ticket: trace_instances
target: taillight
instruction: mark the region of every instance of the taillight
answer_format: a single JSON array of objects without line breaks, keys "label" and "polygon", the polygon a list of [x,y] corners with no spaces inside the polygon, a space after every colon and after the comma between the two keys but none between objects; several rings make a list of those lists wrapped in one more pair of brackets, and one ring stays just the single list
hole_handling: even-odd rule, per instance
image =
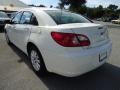
[{"label": "taillight", "polygon": [[62,46],[67,47],[80,47],[81,45],[81,47],[85,46],[89,46],[90,44],[90,42],[87,36],[80,34],[68,33],[56,32],[52,32],[51,35],[54,40],[59,44]]}]

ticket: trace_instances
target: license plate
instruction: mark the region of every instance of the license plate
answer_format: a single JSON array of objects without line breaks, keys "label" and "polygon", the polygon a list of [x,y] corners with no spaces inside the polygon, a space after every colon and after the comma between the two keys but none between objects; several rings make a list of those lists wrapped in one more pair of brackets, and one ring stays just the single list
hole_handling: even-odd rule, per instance
[{"label": "license plate", "polygon": [[100,53],[99,56],[99,62],[100,62],[104,61],[107,57],[107,52],[102,52],[104,53]]}]

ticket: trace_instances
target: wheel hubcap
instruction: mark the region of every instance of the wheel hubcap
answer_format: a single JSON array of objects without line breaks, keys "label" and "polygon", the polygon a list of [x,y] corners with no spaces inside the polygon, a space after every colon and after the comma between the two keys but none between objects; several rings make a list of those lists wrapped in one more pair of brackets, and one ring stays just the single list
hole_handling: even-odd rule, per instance
[{"label": "wheel hubcap", "polygon": [[33,66],[36,71],[39,71],[40,69],[40,60],[38,55],[36,51],[32,50],[31,53],[31,61]]}]

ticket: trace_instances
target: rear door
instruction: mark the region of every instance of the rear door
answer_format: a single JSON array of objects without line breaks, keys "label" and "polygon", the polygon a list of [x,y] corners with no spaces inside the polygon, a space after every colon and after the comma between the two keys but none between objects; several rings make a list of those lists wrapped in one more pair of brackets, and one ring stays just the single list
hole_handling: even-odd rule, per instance
[{"label": "rear door", "polygon": [[21,18],[20,23],[17,27],[16,25],[17,32],[18,33],[16,33],[18,37],[17,41],[18,43],[18,47],[22,50],[26,52],[26,45],[30,35],[31,31],[32,28],[37,26],[38,25],[37,20],[35,23],[35,19],[36,19],[33,13],[29,12],[25,11],[27,12],[24,12]]}]

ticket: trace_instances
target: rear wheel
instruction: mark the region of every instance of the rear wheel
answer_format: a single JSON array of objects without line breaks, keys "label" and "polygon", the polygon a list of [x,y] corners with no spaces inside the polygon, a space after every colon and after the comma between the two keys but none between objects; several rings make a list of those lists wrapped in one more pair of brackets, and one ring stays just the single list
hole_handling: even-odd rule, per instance
[{"label": "rear wheel", "polygon": [[32,46],[31,48],[30,46],[29,55],[29,56],[32,67],[36,74],[38,74],[40,76],[46,76],[47,74],[47,70],[44,63],[43,59],[38,49],[34,46]]}]

